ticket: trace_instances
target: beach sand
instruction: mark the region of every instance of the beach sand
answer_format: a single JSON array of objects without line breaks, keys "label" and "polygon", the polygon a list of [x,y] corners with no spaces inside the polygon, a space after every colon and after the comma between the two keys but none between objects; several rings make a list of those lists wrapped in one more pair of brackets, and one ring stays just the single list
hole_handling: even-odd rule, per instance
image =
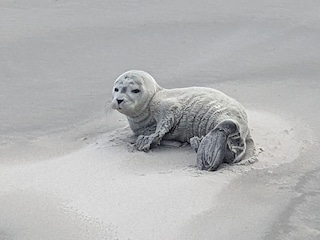
[{"label": "beach sand", "polygon": [[[319,180],[320,163],[318,154],[320,134],[319,126],[320,60],[320,24],[319,20],[320,4],[314,1],[301,2],[271,1],[262,4],[255,1],[163,1],[159,2],[127,1],[116,3],[105,1],[2,1],[0,5],[2,32],[0,42],[0,105],[1,109],[0,118],[0,236],[0,240],[23,239],[122,239],[266,239],[320,239]],[[256,146],[258,161],[251,164],[246,160],[234,165],[224,165],[216,172],[199,171],[196,167],[196,156],[188,144],[181,147],[159,146],[146,153],[136,151],[129,142],[130,130],[124,116],[110,109],[109,104],[113,82],[117,76],[128,69],[140,69],[150,72],[162,87],[204,86],[216,88],[235,98],[245,106],[248,112],[249,124]]]}]

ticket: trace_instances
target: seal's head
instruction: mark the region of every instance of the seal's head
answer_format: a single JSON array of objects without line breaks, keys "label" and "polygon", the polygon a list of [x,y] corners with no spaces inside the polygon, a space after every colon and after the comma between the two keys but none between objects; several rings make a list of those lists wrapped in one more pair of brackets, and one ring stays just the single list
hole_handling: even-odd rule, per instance
[{"label": "seal's head", "polygon": [[113,97],[111,108],[115,109],[129,117],[136,117],[140,116],[143,112],[147,110],[150,102],[156,92],[162,89],[157,83],[151,75],[143,71],[133,70],[124,73],[117,78],[114,84],[112,93]]}]

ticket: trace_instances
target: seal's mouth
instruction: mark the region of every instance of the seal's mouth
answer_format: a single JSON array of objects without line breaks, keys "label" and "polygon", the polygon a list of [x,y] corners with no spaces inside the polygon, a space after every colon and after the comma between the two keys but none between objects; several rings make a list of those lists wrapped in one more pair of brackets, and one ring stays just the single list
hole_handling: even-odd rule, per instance
[{"label": "seal's mouth", "polygon": [[120,108],[120,111],[123,107],[121,103],[118,103],[117,106],[116,106],[119,111]]},{"label": "seal's mouth", "polygon": [[120,104],[114,101],[112,101],[112,108],[116,110],[121,110],[123,107],[120,106]]},{"label": "seal's mouth", "polygon": [[116,105],[116,110],[122,113],[123,109],[123,107],[117,106]]}]

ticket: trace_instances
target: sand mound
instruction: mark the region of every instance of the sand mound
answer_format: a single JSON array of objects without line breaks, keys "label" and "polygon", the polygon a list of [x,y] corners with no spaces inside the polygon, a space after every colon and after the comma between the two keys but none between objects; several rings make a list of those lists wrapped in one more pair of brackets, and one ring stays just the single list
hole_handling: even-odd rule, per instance
[{"label": "sand mound", "polygon": [[[236,177],[253,168],[264,168],[292,161],[298,156],[301,145],[296,135],[295,126],[275,115],[266,112],[250,111],[249,113],[253,134],[258,152],[259,161],[251,165],[226,165],[216,172],[199,171],[196,167],[195,154],[188,145],[178,148],[160,146],[147,153],[135,151],[128,140],[130,133],[129,127],[116,129],[115,131],[103,134],[94,142],[80,150],[64,156],[42,161],[28,162],[28,164],[4,167],[2,177],[6,180],[0,186],[3,197],[0,201],[0,206],[6,206],[7,223],[14,222],[16,218],[20,219],[22,212],[16,210],[21,204],[17,197],[19,195],[25,199],[25,204],[34,202],[31,198],[37,198],[38,203],[57,202],[60,198],[60,205],[64,207],[62,213],[59,217],[63,222],[75,215],[83,220],[75,228],[87,223],[87,236],[98,236],[97,231],[102,230],[120,238],[142,239],[175,239],[181,228],[185,224],[193,217],[212,208],[218,193]],[[55,215],[46,216],[50,211],[46,207],[40,208],[30,215],[35,223],[42,223],[44,216],[55,219]],[[18,233],[24,234],[25,239],[30,239],[36,235],[41,236],[42,232],[30,230],[30,236],[25,228]],[[66,229],[61,229],[62,234]],[[4,204],[9,201],[10,205]]]},{"label": "sand mound", "polygon": [[267,167],[276,166],[280,164],[291,162],[296,159],[299,155],[300,151],[302,147],[302,143],[299,139],[300,130],[297,129],[297,123],[293,123],[286,120],[274,114],[268,112],[258,111],[249,111],[250,122],[251,130],[253,137],[255,141],[257,151],[259,155],[259,161],[253,166],[256,168],[260,168]]}]

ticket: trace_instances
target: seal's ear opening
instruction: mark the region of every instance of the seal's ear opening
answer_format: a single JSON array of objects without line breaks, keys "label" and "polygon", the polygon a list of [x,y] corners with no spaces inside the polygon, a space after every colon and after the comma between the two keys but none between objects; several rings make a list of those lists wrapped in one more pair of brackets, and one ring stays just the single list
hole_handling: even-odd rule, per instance
[{"label": "seal's ear opening", "polygon": [[201,142],[201,138],[197,137],[194,137],[190,139],[190,144],[193,150],[197,153]]}]

